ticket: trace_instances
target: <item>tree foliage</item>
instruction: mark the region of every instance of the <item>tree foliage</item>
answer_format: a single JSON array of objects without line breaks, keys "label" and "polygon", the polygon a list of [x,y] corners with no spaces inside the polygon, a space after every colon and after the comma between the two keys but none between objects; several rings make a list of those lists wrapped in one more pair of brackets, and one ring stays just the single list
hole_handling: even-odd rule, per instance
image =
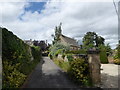
[{"label": "tree foliage", "polygon": [[104,45],[104,43],[105,39],[103,37],[99,36],[94,32],[88,32],[84,35],[83,40],[83,46],[86,48],[99,47],[100,45]]},{"label": "tree foliage", "polygon": [[52,36],[54,39],[53,44],[57,43],[60,39],[60,36],[62,32],[61,26],[62,24],[61,22],[60,25],[55,27],[55,35],[52,34]]},{"label": "tree foliage", "polygon": [[69,46],[65,46],[59,43],[55,43],[55,44],[51,46],[49,51],[51,52],[49,54],[53,56],[54,57],[60,53],[62,54],[63,53],[68,50],[69,50],[70,47]]}]

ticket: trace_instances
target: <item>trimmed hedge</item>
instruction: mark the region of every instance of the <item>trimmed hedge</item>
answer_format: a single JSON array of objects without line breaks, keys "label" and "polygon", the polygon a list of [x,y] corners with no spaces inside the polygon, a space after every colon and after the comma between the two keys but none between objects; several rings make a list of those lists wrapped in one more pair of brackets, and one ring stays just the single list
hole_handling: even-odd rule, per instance
[{"label": "trimmed hedge", "polygon": [[[2,87],[3,89],[8,88],[19,88],[24,82],[26,78],[29,74],[35,67],[38,62],[39,62],[41,57],[40,48],[36,47],[32,47],[32,48],[26,44],[24,42],[11,32],[6,29],[7,28],[2,28],[2,57],[3,67],[3,71],[2,76],[3,74],[3,80]],[[32,61],[31,59],[32,55],[34,59]]]},{"label": "trimmed hedge", "polygon": [[103,49],[105,48],[101,49],[100,54],[100,59],[101,63],[106,64],[108,63],[108,59],[107,54],[105,49]]}]

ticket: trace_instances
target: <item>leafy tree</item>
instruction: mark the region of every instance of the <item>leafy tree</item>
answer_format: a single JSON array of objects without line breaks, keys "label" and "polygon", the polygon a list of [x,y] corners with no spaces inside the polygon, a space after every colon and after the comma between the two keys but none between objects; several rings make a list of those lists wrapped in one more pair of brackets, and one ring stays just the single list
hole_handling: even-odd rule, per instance
[{"label": "leafy tree", "polygon": [[104,45],[104,43],[105,39],[103,37],[99,36],[97,36],[95,40],[96,44],[96,47],[99,47],[100,45]]},{"label": "leafy tree", "polygon": [[109,43],[105,46],[106,48],[107,55],[108,55],[112,54],[112,50],[109,44]]},{"label": "leafy tree", "polygon": [[116,56],[116,59],[120,59],[120,42],[116,48],[117,52],[115,56]]},{"label": "leafy tree", "polygon": [[57,43],[60,39],[61,31],[62,33],[61,27],[62,23],[60,23],[60,25],[55,27],[55,35],[52,34],[51,36],[54,38],[53,44]]},{"label": "leafy tree", "polygon": [[50,53],[48,54],[50,54],[54,57],[58,54],[60,54],[57,52],[62,52],[63,53],[68,50],[69,50],[70,47],[69,46],[65,46],[59,43],[56,43],[49,48],[50,50],[49,49]]},{"label": "leafy tree", "polygon": [[100,45],[104,45],[104,41],[105,39],[103,37],[99,36],[94,32],[87,32],[83,38],[83,46],[88,49],[89,48],[95,47],[99,47]]}]

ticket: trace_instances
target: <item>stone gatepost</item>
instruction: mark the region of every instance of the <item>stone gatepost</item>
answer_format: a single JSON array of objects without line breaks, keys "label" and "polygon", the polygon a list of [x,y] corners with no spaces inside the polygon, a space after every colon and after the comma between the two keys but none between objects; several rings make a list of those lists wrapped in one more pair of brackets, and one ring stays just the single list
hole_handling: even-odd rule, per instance
[{"label": "stone gatepost", "polygon": [[89,68],[90,74],[92,81],[93,84],[96,85],[100,84],[101,80],[101,76],[100,69],[101,65],[99,57],[99,51],[95,49],[92,49],[88,50],[88,58]]}]

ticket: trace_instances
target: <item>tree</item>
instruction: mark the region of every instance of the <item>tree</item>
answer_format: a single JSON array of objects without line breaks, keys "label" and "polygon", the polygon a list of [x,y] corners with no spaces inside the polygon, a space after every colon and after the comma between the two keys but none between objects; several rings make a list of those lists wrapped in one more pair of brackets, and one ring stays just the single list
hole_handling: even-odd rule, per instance
[{"label": "tree", "polygon": [[104,43],[105,39],[103,37],[99,36],[97,36],[95,41],[96,43],[96,47],[99,47],[100,45],[104,45]]},{"label": "tree", "polygon": [[109,44],[109,43],[105,46],[106,48],[107,55],[111,55],[112,54],[112,50]]},{"label": "tree", "polygon": [[62,24],[61,22],[60,25],[55,27],[55,35],[52,34],[51,36],[54,38],[53,44],[57,43],[60,39],[60,36],[62,32],[61,26]]},{"label": "tree", "polygon": [[104,43],[105,39],[103,37],[99,36],[94,32],[88,32],[84,35],[83,40],[83,46],[88,49],[89,48],[95,47],[99,47],[100,45],[104,45]]}]

